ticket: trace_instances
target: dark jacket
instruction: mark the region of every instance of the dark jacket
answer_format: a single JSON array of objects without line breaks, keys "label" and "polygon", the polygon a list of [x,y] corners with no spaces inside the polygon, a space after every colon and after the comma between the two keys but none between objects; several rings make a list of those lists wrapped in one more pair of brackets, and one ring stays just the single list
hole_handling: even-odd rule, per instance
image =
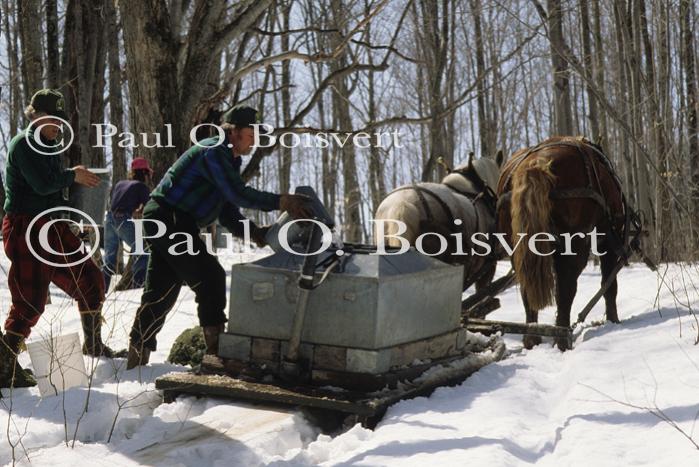
[{"label": "dark jacket", "polygon": [[[9,213],[35,215],[45,210],[67,204],[62,194],[62,190],[74,182],[75,174],[73,170],[63,168],[61,162],[61,154],[42,154],[33,149],[27,141],[27,138],[34,138],[34,131],[30,129],[21,132],[10,141],[6,165],[5,193],[6,197],[4,206],[4,210]],[[45,152],[50,152],[49,148],[41,147],[33,139],[31,144]]]}]

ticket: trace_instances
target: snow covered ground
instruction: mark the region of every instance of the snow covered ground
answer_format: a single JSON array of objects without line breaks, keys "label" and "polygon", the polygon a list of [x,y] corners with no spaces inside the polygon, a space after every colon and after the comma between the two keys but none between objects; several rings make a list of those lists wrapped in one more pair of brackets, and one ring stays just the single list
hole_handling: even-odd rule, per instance
[{"label": "snow covered ground", "polygon": [[[170,314],[148,368],[124,371],[124,360],[85,362],[96,365],[92,388],[73,388],[58,396],[41,398],[37,389],[4,390],[0,405],[0,465],[11,464],[13,458],[21,465],[119,466],[142,465],[194,466],[221,465],[367,465],[515,466],[532,464],[558,466],[699,465],[695,421],[699,413],[699,356],[695,344],[698,324],[686,305],[699,306],[699,270],[696,266],[674,265],[655,274],[640,265],[627,268],[620,273],[619,312],[623,324],[594,326],[589,322],[603,318],[603,304],[597,304],[584,328],[576,330],[575,350],[563,354],[546,343],[530,351],[523,350],[518,338],[506,337],[510,357],[484,368],[457,387],[439,389],[430,397],[401,402],[392,407],[374,432],[358,426],[334,437],[322,435],[298,413],[221,400],[184,397],[165,405],[152,383],[157,376],[182,367],[164,363],[171,344],[181,331],[196,324],[196,307],[190,291],[182,291],[177,308]],[[127,334],[140,298],[140,291],[110,293],[106,307],[110,346],[124,348]],[[78,312],[64,294],[52,288],[52,301],[31,339],[80,330]],[[501,294],[502,307],[492,318],[523,321],[523,311],[516,287]],[[574,309],[579,310],[599,286],[599,270],[591,265],[583,272]],[[5,274],[9,265],[3,254],[0,260],[0,317],[10,306]],[[255,255],[229,253],[221,258],[227,269],[231,263],[248,260]],[[542,311],[541,322],[553,322],[552,310]],[[502,263],[499,268],[503,274],[509,265]],[[25,352],[20,362],[30,364]]]}]

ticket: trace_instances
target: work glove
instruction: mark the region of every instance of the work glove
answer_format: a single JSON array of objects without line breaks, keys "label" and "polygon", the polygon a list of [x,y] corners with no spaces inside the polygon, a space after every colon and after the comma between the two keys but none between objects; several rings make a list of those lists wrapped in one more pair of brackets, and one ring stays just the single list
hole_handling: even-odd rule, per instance
[{"label": "work glove", "polygon": [[291,217],[295,219],[309,219],[313,218],[313,214],[312,199],[308,196],[296,194],[282,194],[280,200],[280,211],[287,211]]},{"label": "work glove", "polygon": [[266,240],[266,236],[271,226],[263,226],[252,229],[251,234],[251,239],[257,246],[261,248],[267,246],[268,244]]}]

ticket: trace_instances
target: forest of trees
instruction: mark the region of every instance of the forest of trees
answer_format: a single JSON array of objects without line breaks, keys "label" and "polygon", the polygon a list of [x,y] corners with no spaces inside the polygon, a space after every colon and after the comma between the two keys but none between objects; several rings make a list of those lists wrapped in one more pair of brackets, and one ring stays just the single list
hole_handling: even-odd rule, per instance
[{"label": "forest of trees", "polygon": [[[62,90],[76,137],[65,165],[111,166],[114,180],[125,178],[128,160],[135,155],[149,158],[159,177],[189,144],[189,130],[199,122],[215,122],[231,106],[242,102],[263,110],[263,119],[279,132],[398,132],[399,139],[386,138],[383,147],[340,146],[257,149],[243,173],[258,188],[285,192],[300,184],[312,185],[341,223],[346,241],[370,240],[370,217],[385,194],[401,184],[422,180],[438,180],[444,173],[439,157],[452,166],[464,162],[469,151],[488,158],[501,149],[507,154],[553,135],[583,135],[600,143],[618,170],[631,204],[642,213],[649,234],[644,244],[658,260],[692,260],[699,244],[696,218],[699,213],[699,111],[697,0],[61,0],[0,0],[0,157],[5,158],[9,139],[26,124],[22,112],[34,91],[45,86]],[[110,149],[95,148],[93,123],[110,122],[123,131],[165,134],[165,124],[172,124],[174,148],[121,149],[114,137]]]}]

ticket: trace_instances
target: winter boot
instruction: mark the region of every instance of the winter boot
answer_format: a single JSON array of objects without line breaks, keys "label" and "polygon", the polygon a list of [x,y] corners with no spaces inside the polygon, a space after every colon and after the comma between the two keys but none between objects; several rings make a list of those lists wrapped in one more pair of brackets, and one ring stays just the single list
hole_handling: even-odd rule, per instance
[{"label": "winter boot", "polygon": [[103,343],[101,336],[101,329],[103,320],[100,309],[95,311],[81,311],[81,321],[85,339],[82,351],[84,355],[95,357],[118,358],[123,358],[127,356],[127,351],[124,349],[116,352]]},{"label": "winter boot", "polygon": [[205,341],[207,349],[206,350],[206,354],[213,355],[218,355],[218,349],[219,335],[224,332],[225,328],[225,323],[219,325],[209,326],[202,326]]},{"label": "winter boot", "polygon": [[138,366],[143,366],[147,365],[150,357],[151,350],[141,344],[130,343],[129,347],[127,361],[127,370],[133,369]]},{"label": "winter boot", "polygon": [[0,388],[7,388],[12,387],[19,388],[36,386],[36,381],[30,371],[22,368],[17,362],[17,357],[21,350],[24,339],[24,337],[13,333],[9,333],[4,336],[0,332]]}]

